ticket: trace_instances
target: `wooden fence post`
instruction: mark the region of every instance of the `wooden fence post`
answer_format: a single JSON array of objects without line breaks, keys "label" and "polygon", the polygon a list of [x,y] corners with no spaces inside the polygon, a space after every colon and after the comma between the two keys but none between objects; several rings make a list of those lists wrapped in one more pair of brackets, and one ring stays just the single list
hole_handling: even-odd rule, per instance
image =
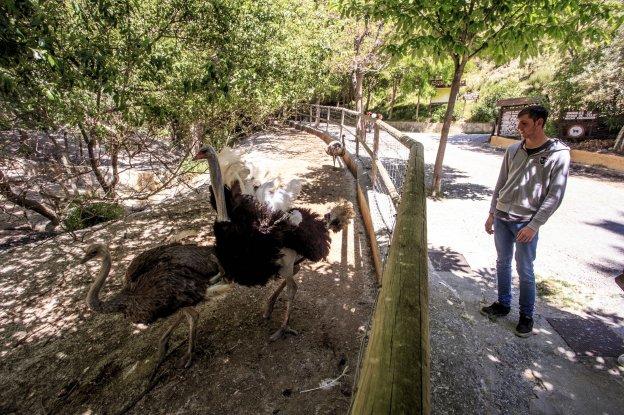
[{"label": "wooden fence post", "polygon": [[379,125],[375,122],[374,127],[374,131],[373,154],[371,176],[373,187],[375,186],[377,179],[376,180],[377,174],[377,162],[378,158],[379,142],[380,132]]},{"label": "wooden fence post", "polygon": [[339,137],[341,140],[344,148],[344,141],[342,138],[343,132],[344,120],[345,116],[344,109],[341,109],[341,117],[340,124]]},{"label": "wooden fence post", "polygon": [[355,141],[356,147],[356,157],[359,157],[359,142],[361,138],[361,132],[363,115],[360,112],[357,116],[356,125]]},{"label": "wooden fence post", "polygon": [[426,415],[430,414],[430,383],[429,310],[425,183],[424,178],[424,149],[421,143],[415,143],[411,148],[401,202],[398,211],[389,254],[384,268],[382,284],[374,314],[370,337],[354,397],[350,415],[403,414]]},{"label": "wooden fence post", "polygon": [[320,120],[321,110],[320,105],[317,104],[316,107],[316,116],[314,128],[318,128],[319,124],[320,124]]},{"label": "wooden fence post", "polygon": [[312,104],[310,104],[309,109],[309,124],[312,125],[313,119],[313,108]]},{"label": "wooden fence post", "polygon": [[327,114],[326,127],[326,131],[327,133],[329,129],[330,117],[331,109],[328,105],[327,110]]}]

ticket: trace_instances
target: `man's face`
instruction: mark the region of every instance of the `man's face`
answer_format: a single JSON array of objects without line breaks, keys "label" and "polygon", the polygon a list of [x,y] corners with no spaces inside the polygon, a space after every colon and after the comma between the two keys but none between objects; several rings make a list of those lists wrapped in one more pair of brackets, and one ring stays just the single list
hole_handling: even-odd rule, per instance
[{"label": "man's face", "polygon": [[541,119],[535,121],[528,116],[530,115],[524,114],[518,118],[518,123],[517,128],[521,135],[525,139],[531,139],[536,137],[537,132],[543,128],[543,120]]}]

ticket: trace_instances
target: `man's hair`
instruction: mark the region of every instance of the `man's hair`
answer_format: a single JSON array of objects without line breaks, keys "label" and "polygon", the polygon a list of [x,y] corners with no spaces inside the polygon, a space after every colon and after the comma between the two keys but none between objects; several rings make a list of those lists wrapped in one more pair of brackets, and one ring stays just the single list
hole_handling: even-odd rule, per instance
[{"label": "man's hair", "polygon": [[543,119],[543,125],[545,126],[549,113],[545,107],[538,105],[533,105],[525,108],[521,110],[518,114],[518,118],[524,115],[527,115],[535,122],[540,119]]}]

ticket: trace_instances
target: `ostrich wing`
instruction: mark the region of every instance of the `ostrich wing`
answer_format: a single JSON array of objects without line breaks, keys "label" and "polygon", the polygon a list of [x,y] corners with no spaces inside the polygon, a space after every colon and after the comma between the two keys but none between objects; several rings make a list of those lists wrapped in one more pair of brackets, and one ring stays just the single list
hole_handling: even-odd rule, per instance
[{"label": "ostrich wing", "polygon": [[202,301],[209,285],[210,275],[197,272],[193,269],[185,266],[166,264],[161,264],[153,267],[126,285],[123,290],[125,300],[124,315],[131,321],[135,323],[149,324],[161,318],[168,317],[182,308],[195,305]]},{"label": "ostrich wing", "polygon": [[284,235],[284,246],[294,250],[300,255],[311,261],[315,262],[327,257],[329,253],[331,241],[328,230],[324,222],[319,215],[306,208],[296,208],[301,214],[302,219],[298,226],[290,228]]},{"label": "ostrich wing", "polygon": [[226,274],[238,284],[245,285],[264,285],[270,279],[276,276],[280,266],[276,263],[281,257],[280,251],[283,246],[283,230],[289,226],[287,220],[280,220],[284,217],[284,212],[271,212],[267,206],[248,195],[243,195],[240,203],[231,211],[231,222],[214,222],[214,233],[216,240],[216,254]]},{"label": "ostrich wing", "polygon": [[213,247],[202,246],[187,244],[186,245],[174,243],[172,244],[159,246],[143,252],[133,259],[126,272],[126,282],[132,282],[137,281],[142,275],[151,272],[155,269],[165,266],[187,268],[198,275],[210,277],[215,275],[219,272]]}]

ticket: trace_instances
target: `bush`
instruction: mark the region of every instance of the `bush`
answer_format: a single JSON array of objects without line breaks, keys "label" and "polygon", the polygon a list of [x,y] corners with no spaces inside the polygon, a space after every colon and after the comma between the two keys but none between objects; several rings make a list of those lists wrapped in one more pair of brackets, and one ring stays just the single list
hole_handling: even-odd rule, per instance
[{"label": "bush", "polygon": [[[446,104],[432,104],[430,113],[429,111],[429,107],[427,103],[421,103],[418,113],[418,119],[416,119],[416,104],[412,103],[408,104],[398,105],[394,107],[393,116],[390,121],[405,121],[438,122],[443,122],[447,106]],[[461,108],[462,103],[457,101],[454,109],[453,122],[461,118],[462,106]],[[387,109],[380,110],[377,106],[370,111],[381,113],[386,117],[389,112]]]},{"label": "bush", "polygon": [[108,221],[117,219],[123,216],[124,212],[123,206],[115,203],[101,202],[98,202],[86,205],[73,207],[64,221],[65,228],[69,231],[73,231],[90,227]]},{"label": "bush", "polygon": [[491,122],[495,121],[498,114],[498,109],[496,105],[497,100],[505,98],[513,98],[520,97],[523,91],[519,82],[513,78],[493,84],[486,84],[481,88],[479,98],[476,103],[468,120],[471,122]]}]

